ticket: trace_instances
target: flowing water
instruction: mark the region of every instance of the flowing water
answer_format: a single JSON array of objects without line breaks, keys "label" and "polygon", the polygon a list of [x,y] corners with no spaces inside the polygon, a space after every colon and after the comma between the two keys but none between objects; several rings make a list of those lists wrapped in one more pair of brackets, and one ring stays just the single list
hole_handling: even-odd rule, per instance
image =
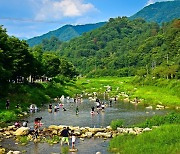
[{"label": "flowing water", "polygon": [[[109,125],[112,120],[117,119],[123,119],[126,126],[139,123],[145,120],[145,119],[154,115],[161,115],[166,114],[169,110],[156,110],[146,109],[144,106],[121,102],[113,102],[112,107],[106,107],[104,112],[100,112],[99,114],[91,115],[90,113],[91,107],[97,105],[93,102],[88,99],[83,99],[83,101],[76,103],[71,103],[64,101],[64,107],[68,110],[63,112],[62,108],[57,112],[49,113],[47,109],[47,105],[43,107],[40,111],[36,113],[32,113],[27,120],[29,121],[28,125],[33,128],[33,122],[36,117],[42,117],[43,127],[47,127],[50,125],[60,125],[75,126],[86,127],[84,126],[93,127],[105,127]],[[63,149],[60,144],[56,144],[52,146],[46,143],[38,143],[34,144],[32,142],[25,146],[16,145],[12,140],[4,140],[2,143],[3,147],[8,148],[14,150],[23,150],[28,151],[25,153],[32,154],[42,154],[61,153]],[[76,140],[76,146],[78,150],[77,154],[95,154],[98,150],[103,154],[107,154],[108,140],[97,139],[91,138],[93,139],[86,139],[82,141],[79,139]],[[79,113],[80,114],[76,115],[75,111],[77,104],[79,108]],[[53,103],[54,105],[58,103]]]}]

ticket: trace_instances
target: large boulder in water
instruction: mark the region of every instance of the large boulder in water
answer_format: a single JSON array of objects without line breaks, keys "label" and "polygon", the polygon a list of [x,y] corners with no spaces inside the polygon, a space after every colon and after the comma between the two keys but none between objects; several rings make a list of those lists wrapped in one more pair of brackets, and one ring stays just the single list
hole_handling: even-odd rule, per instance
[{"label": "large boulder in water", "polygon": [[93,133],[91,132],[86,132],[85,135],[89,138],[91,138],[93,135]]},{"label": "large boulder in water", "polygon": [[111,138],[112,136],[113,135],[109,132],[105,133],[101,132],[99,132],[93,136],[98,137]]},{"label": "large boulder in water", "polygon": [[69,126],[70,130],[79,131],[80,129],[80,127],[78,126],[75,127]]},{"label": "large boulder in water", "polygon": [[0,148],[0,154],[5,154],[5,148]]},{"label": "large boulder in water", "polygon": [[96,132],[104,132],[105,130],[105,128],[90,128],[88,129],[90,133],[91,131],[94,135]]},{"label": "large boulder in water", "polygon": [[21,154],[21,152],[19,151],[11,151],[11,150],[6,154]]},{"label": "large boulder in water", "polygon": [[17,129],[14,133],[14,135],[19,136],[23,135],[27,135],[29,132],[30,128],[26,127],[21,127]]},{"label": "large boulder in water", "polygon": [[94,135],[93,134],[92,132],[85,132],[85,134],[83,134],[79,137],[82,138],[86,138],[84,137],[90,138]]},{"label": "large boulder in water", "polygon": [[50,130],[61,130],[65,127],[66,127],[68,126],[62,125],[58,125],[60,126],[55,125],[51,125],[47,128]]},{"label": "large boulder in water", "polygon": [[64,127],[68,127],[65,125],[60,125],[58,127],[61,131]]},{"label": "large boulder in water", "polygon": [[15,125],[11,125],[13,126],[8,126],[8,128],[6,130],[10,131],[8,130],[14,130],[15,128],[16,130]]},{"label": "large boulder in water", "polygon": [[80,136],[81,135],[81,131],[79,130],[75,130],[74,133],[76,136]]},{"label": "large boulder in water", "polygon": [[89,130],[87,128],[81,127],[80,130],[82,133],[85,133]]},{"label": "large boulder in water", "polygon": [[47,128],[54,130],[58,130],[59,128],[59,126],[55,125],[51,125]]}]

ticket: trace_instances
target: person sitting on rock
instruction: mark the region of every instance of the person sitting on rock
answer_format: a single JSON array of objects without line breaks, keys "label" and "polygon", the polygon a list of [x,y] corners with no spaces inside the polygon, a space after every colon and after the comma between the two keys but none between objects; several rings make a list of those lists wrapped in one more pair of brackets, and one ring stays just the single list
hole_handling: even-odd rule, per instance
[{"label": "person sitting on rock", "polygon": [[21,126],[19,121],[16,121],[18,122],[14,122],[16,123],[14,124],[16,128],[20,128]]},{"label": "person sitting on rock", "polygon": [[24,121],[22,124],[23,127],[27,127],[28,121]]}]

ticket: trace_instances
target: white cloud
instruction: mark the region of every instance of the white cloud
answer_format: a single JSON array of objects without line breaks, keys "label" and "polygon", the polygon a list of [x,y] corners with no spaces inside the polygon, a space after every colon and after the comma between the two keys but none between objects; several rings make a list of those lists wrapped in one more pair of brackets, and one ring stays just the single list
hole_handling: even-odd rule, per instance
[{"label": "white cloud", "polygon": [[73,17],[82,16],[88,12],[91,11],[95,10],[95,8],[92,4],[88,3],[84,3],[83,0],[39,0],[41,1],[37,1],[39,4],[39,8],[36,14],[35,19],[38,20],[43,20],[50,19],[48,20],[56,19],[60,19],[64,17]]},{"label": "white cloud", "polygon": [[147,4],[145,5],[147,6],[151,4],[154,4],[156,2],[169,1],[175,1],[173,0],[148,0]]}]

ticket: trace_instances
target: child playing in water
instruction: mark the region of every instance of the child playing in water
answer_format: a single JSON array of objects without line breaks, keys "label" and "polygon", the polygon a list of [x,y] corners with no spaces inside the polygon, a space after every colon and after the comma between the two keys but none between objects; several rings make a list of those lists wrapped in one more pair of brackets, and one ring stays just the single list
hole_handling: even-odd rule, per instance
[{"label": "child playing in water", "polygon": [[76,138],[74,132],[74,130],[71,131],[72,139],[72,149],[76,148],[75,147],[75,142]]}]

